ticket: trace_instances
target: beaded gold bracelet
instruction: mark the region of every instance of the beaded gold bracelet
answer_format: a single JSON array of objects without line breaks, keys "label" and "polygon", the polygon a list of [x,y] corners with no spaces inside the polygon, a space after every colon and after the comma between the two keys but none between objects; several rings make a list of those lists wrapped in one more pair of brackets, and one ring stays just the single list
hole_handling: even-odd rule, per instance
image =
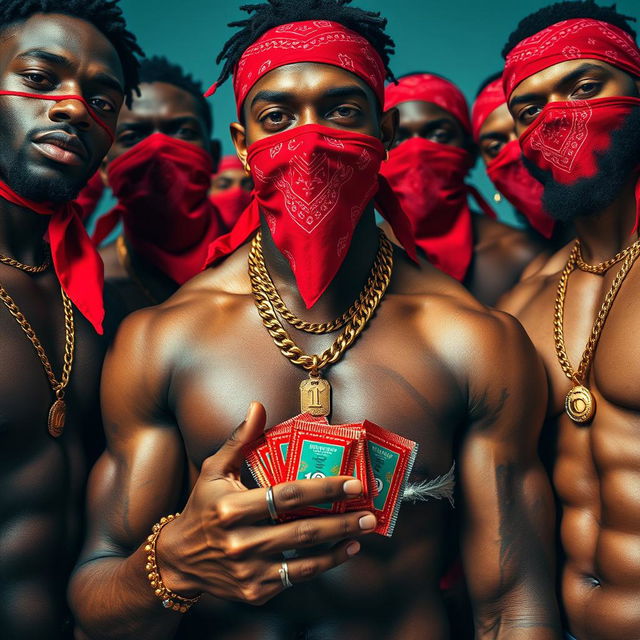
[{"label": "beaded gold bracelet", "polygon": [[191,598],[184,597],[168,589],[163,582],[157,565],[156,554],[156,546],[159,535],[163,527],[181,515],[177,512],[176,514],[161,518],[159,522],[153,525],[152,532],[148,537],[144,549],[147,554],[147,562],[145,566],[150,584],[153,589],[156,596],[160,598],[164,607],[180,613],[185,613],[195,604],[199,601],[201,594]]}]

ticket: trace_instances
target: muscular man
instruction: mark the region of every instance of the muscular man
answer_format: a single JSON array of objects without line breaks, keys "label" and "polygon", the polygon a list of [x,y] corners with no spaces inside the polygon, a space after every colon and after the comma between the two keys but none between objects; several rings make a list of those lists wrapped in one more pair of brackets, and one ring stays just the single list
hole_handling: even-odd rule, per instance
[{"label": "muscular man", "polygon": [[633,330],[639,314],[640,270],[633,262],[638,254],[638,168],[640,161],[640,52],[626,17],[592,2],[569,2],[550,6],[524,19],[506,45],[505,90],[527,164],[544,186],[543,206],[557,219],[573,221],[578,239],[556,253],[534,274],[525,279],[502,303],[502,307],[520,318],[544,360],[551,392],[548,410],[549,432],[555,439],[554,486],[562,504],[561,538],[564,558],[562,594],[569,630],[578,640],[615,640],[640,637],[640,412],[637,390],[640,377]]},{"label": "muscular man", "polygon": [[[386,91],[385,108],[397,107],[400,115],[398,135],[387,162],[383,163],[383,172],[400,198],[403,208],[411,219],[417,244],[435,265],[464,284],[484,304],[493,305],[501,295],[516,283],[524,267],[542,250],[542,245],[525,234],[495,220],[495,214],[474,189],[464,182],[475,161],[476,148],[472,138],[467,102],[459,89],[449,81],[433,74],[415,73],[402,77],[397,84],[388,84]],[[468,204],[468,195],[474,195],[486,215],[473,213]]]},{"label": "muscular man", "polygon": [[[78,210],[69,204],[96,170],[111,143],[121,102],[136,83],[135,39],[127,30],[120,10],[114,2],[20,0],[0,5],[0,290],[3,303],[0,308],[2,410],[0,459],[3,491],[0,500],[0,626],[3,638],[20,640],[67,637],[66,582],[78,551],[81,500],[87,472],[86,445],[96,442],[100,425],[98,383],[105,347],[103,332],[102,265],[80,221]],[[38,354],[29,339],[44,349]],[[28,324],[34,332],[27,339]]]},{"label": "muscular man", "polygon": [[230,229],[234,226],[241,214],[250,202],[253,182],[250,176],[245,170],[237,156],[234,154],[225,156],[220,161],[217,171],[212,177],[211,188],[209,192],[211,200],[216,205],[226,229]]},{"label": "muscular man", "polygon": [[[224,67],[218,84],[233,72],[239,121],[230,126],[239,156],[255,180],[255,198],[231,234],[212,245],[211,260],[229,255],[223,263],[193,279],[165,304],[133,314],[123,325],[105,370],[103,396],[109,448],[93,473],[89,495],[90,519],[88,543],[72,583],[71,596],[81,629],[91,638],[362,638],[449,638],[438,583],[452,538],[450,505],[434,499],[402,507],[392,539],[369,535],[376,518],[366,511],[266,526],[265,489],[249,489],[239,481],[240,446],[259,435],[267,419],[260,405],[254,406],[244,427],[214,455],[253,398],[263,403],[272,426],[300,412],[299,384],[308,374],[284,356],[262,324],[250,287],[265,280],[254,267],[248,276],[249,238],[254,266],[261,250],[266,268],[290,312],[312,322],[325,322],[344,312],[361,291],[379,249],[393,254],[391,280],[376,314],[359,339],[331,366],[319,369],[334,389],[330,419],[334,424],[366,418],[421,444],[411,484],[448,474],[456,457],[460,473],[464,552],[479,638],[558,639],[551,555],[552,505],[546,478],[535,452],[545,399],[543,371],[521,327],[511,317],[484,309],[464,288],[423,260],[417,264],[377,232],[372,200],[410,252],[414,252],[409,224],[386,181],[378,178],[379,166],[395,135],[396,111],[381,111],[392,42],[383,30],[384,19],[337,0],[283,0],[247,7],[251,15],[223,49]],[[165,587],[185,598],[206,594],[185,618],[164,608],[149,583],[145,542],[154,522],[178,508],[183,514],[162,528],[155,555]],[[307,480],[274,487],[277,512],[318,495],[338,496],[342,480]],[[335,338],[289,329],[311,369],[327,362],[308,355],[323,352]],[[301,548],[288,567],[293,588],[283,593],[281,549]],[[311,556],[303,547],[347,538],[330,552],[323,546]],[[325,576],[324,570],[353,558]]]},{"label": "muscular man", "polygon": [[211,140],[212,116],[200,84],[178,66],[160,56],[141,61],[139,94],[130,107],[124,106],[119,117],[115,141],[102,166],[103,179],[112,189],[118,203],[114,209],[99,220],[93,238],[97,245],[112,232],[118,221],[123,220],[123,231],[116,241],[101,250],[105,266],[105,277],[121,293],[126,313],[166,300],[181,284],[201,271],[209,243],[225,230],[217,210],[207,199],[212,169],[218,156],[218,143]]}]

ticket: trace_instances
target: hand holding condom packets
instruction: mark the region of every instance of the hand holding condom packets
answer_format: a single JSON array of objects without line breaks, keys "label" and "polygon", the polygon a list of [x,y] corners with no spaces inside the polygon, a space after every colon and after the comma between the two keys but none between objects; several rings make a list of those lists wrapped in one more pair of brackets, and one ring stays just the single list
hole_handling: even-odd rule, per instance
[{"label": "hand holding condom packets", "polygon": [[395,527],[404,489],[413,466],[418,448],[417,443],[390,432],[366,420],[354,424],[330,425],[325,418],[301,414],[266,431],[264,436],[244,448],[245,459],[253,477],[258,485],[266,488],[281,482],[341,475],[352,475],[362,481],[363,493],[360,498],[340,502],[315,505],[299,512],[287,514],[286,519],[369,509],[377,516],[376,533],[390,537]]}]

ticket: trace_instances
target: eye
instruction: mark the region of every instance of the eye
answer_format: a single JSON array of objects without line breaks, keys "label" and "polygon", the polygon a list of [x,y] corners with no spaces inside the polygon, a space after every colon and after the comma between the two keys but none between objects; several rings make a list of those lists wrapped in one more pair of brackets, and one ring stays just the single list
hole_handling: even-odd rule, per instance
[{"label": "eye", "polygon": [[598,93],[601,87],[602,87],[602,83],[594,81],[587,81],[577,87],[576,88],[572,95],[575,95],[582,99],[590,97]]},{"label": "eye", "polygon": [[29,71],[21,75],[30,85],[39,88],[37,89],[48,90],[54,88],[54,83],[50,77],[43,73],[36,71]]},{"label": "eye", "polygon": [[286,113],[280,110],[272,110],[258,119],[264,128],[269,131],[281,130],[287,126],[293,121],[293,117]]},{"label": "eye", "polygon": [[486,144],[483,148],[484,153],[489,156],[493,158],[497,156],[506,143],[496,140]]},{"label": "eye", "polygon": [[360,115],[360,110],[352,106],[346,105],[342,105],[332,110],[329,114],[329,117],[336,117],[340,119],[352,119]]},{"label": "eye", "polygon": [[115,112],[115,106],[110,102],[101,98],[92,98],[88,101],[91,106],[96,108],[97,110],[109,113],[110,112]]},{"label": "eye", "polygon": [[141,134],[137,132],[131,131],[126,131],[117,136],[117,142],[123,146],[132,146],[138,143],[142,138]]},{"label": "eye", "polygon": [[518,117],[519,120],[524,123],[528,123],[532,121],[539,114],[541,110],[540,106],[536,105],[531,105],[526,107],[519,112]]},{"label": "eye", "polygon": [[198,132],[194,129],[190,127],[183,126],[178,129],[176,133],[178,137],[185,139],[190,140],[196,139],[198,136]]},{"label": "eye", "polygon": [[453,137],[452,132],[447,129],[440,128],[435,130],[430,134],[429,138],[433,141],[442,144],[446,144],[451,141],[452,137]]}]

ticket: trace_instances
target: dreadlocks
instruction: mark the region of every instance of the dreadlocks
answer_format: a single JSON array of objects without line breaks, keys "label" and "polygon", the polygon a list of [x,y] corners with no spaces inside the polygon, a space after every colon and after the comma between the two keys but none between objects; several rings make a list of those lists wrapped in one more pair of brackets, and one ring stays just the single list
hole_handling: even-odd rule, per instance
[{"label": "dreadlocks", "polygon": [[0,5],[0,31],[12,24],[26,20],[35,13],[58,13],[81,19],[90,23],[103,33],[113,46],[118,54],[123,68],[125,96],[129,105],[132,93],[136,88],[138,83],[138,61],[135,55],[144,56],[143,52],[137,43],[135,36],[126,28],[126,23],[117,0],[1,0]]},{"label": "dreadlocks", "polygon": [[265,4],[244,5],[239,8],[251,15],[246,19],[230,23],[228,27],[240,27],[241,30],[237,32],[226,42],[216,60],[219,65],[224,59],[224,64],[217,82],[219,85],[232,75],[234,68],[244,51],[269,29],[288,23],[309,20],[326,20],[339,23],[362,36],[376,49],[382,60],[389,80],[396,80],[389,68],[389,57],[394,53],[395,43],[385,31],[387,20],[381,17],[379,13],[348,6],[352,0],[269,0]]},{"label": "dreadlocks", "polygon": [[211,133],[213,125],[213,121],[209,105],[203,94],[204,90],[200,82],[194,79],[191,74],[187,74],[179,65],[171,63],[165,56],[154,56],[152,57],[143,59],[140,64],[139,75],[139,83],[146,83],[163,82],[174,86],[185,91],[193,96],[201,108],[209,133]]},{"label": "dreadlocks", "polygon": [[507,56],[512,49],[523,40],[554,24],[566,20],[581,18],[595,19],[613,25],[630,34],[635,40],[636,36],[634,29],[630,26],[629,21],[635,22],[635,18],[618,13],[615,4],[607,7],[597,5],[594,0],[581,0],[577,1],[565,1],[556,3],[543,8],[522,19],[515,30],[510,36],[502,52],[503,58]]}]

